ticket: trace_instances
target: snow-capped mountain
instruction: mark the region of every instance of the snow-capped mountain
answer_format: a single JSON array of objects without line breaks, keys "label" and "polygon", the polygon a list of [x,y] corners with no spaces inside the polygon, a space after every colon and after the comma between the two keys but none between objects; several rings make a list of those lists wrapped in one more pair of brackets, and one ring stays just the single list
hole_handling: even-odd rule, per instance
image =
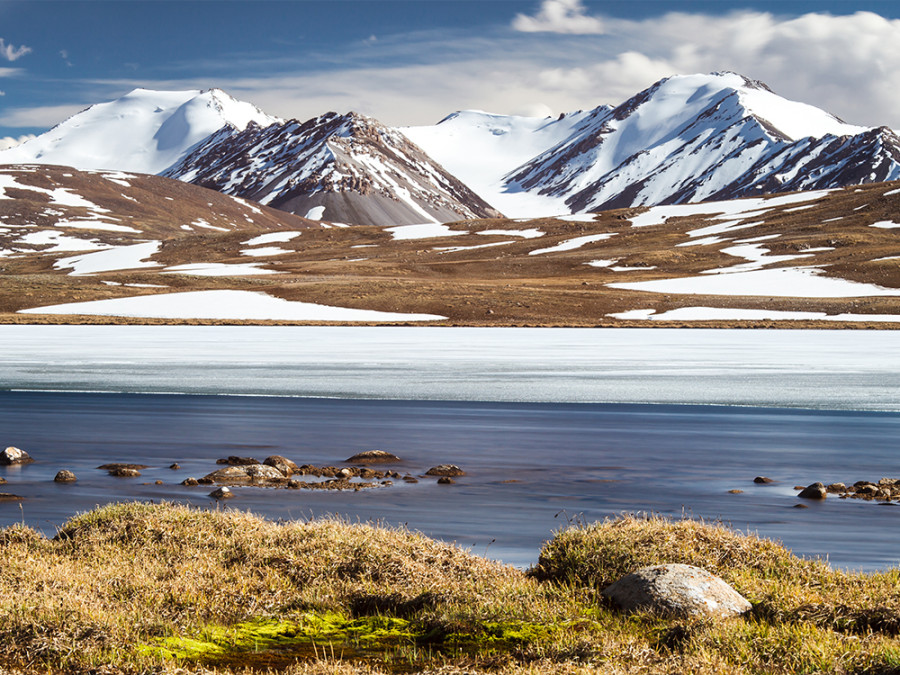
[{"label": "snow-capped mountain", "polygon": [[450,172],[465,182],[474,192],[504,213],[533,217],[557,215],[569,212],[564,199],[554,196],[506,189],[505,176],[530,160],[579,133],[595,118],[609,112],[612,107],[602,106],[592,111],[568,113],[555,118],[539,118],[499,115],[474,110],[454,112],[433,126],[404,127],[399,130],[418,145]]},{"label": "snow-capped mountain", "polygon": [[293,120],[264,127],[252,124],[242,131],[224,128],[200,145],[189,155],[165,171],[164,175],[248,199],[306,217],[355,224],[402,224],[447,221],[500,215],[495,210],[396,130],[383,126],[375,120],[355,113],[343,115],[329,113],[303,123]]},{"label": "snow-capped mountain", "polygon": [[[583,212],[630,206],[692,202],[809,189],[835,187],[900,178],[900,138],[888,128],[872,129],[851,125],[815,107],[781,98],[763,84],[730,72],[707,75],[674,76],[663,80],[614,108],[605,107],[539,123],[493,117],[492,128],[514,125],[517,134],[535,140],[552,139],[549,130],[571,132],[522,164],[488,180],[476,169],[444,159],[463,181],[487,187],[480,194],[495,205],[502,201],[506,215],[528,216],[541,202],[559,212]],[[449,143],[455,143],[452,152],[461,157],[477,154],[479,147],[489,147],[478,135],[485,126],[482,120],[470,120],[466,130],[452,124],[443,130],[447,120],[433,127],[404,130],[439,159]],[[463,147],[467,137],[480,144]]]},{"label": "snow-capped mountain", "polygon": [[157,174],[181,159],[196,145],[223,128],[242,130],[251,122],[265,127],[280,120],[264,113],[250,103],[239,101],[220,90],[158,91],[136,89],[126,95],[113,101],[94,105],[62,122],[49,131],[16,147],[0,152],[0,164],[35,163],[71,166],[80,169],[105,169]]}]

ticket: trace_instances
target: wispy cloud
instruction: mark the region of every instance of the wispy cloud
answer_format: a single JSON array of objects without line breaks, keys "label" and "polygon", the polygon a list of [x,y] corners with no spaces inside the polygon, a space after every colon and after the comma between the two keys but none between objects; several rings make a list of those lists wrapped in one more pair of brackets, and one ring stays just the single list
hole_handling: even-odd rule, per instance
[{"label": "wispy cloud", "polygon": [[12,77],[21,74],[22,70],[18,68],[0,67],[0,78],[5,77]]},{"label": "wispy cloud", "polygon": [[25,55],[31,52],[31,48],[24,45],[17,47],[7,43],[3,38],[0,38],[0,56],[11,62],[15,61]]},{"label": "wispy cloud", "polygon": [[0,150],[5,150],[14,147],[34,138],[34,135],[24,135],[19,137],[0,137]]},{"label": "wispy cloud", "polygon": [[545,32],[571,34],[602,34],[607,31],[603,20],[597,17],[589,16],[586,9],[580,0],[543,0],[539,12],[534,16],[518,14],[512,22],[512,26],[515,30],[523,32]]}]

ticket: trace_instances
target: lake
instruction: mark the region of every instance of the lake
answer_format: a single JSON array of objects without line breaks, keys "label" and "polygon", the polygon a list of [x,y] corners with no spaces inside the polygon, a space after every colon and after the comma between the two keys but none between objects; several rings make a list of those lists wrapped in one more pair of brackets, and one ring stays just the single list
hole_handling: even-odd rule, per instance
[{"label": "lake", "polygon": [[[799,510],[794,484],[900,476],[896,438],[900,429],[900,334],[893,332],[526,329],[50,326],[4,326],[0,328],[0,444],[26,448],[38,461],[33,465],[0,469],[10,483],[2,489],[28,497],[22,504],[0,503],[0,525],[24,521],[50,533],[73,513],[119,499],[176,500],[217,508],[206,487],[186,488],[179,481],[213,471],[218,456],[283,454],[300,463],[337,464],[361,449],[387,449],[405,460],[398,469],[418,475],[435,463],[457,463],[469,473],[454,485],[437,485],[432,478],[353,493],[240,488],[228,507],[248,509],[273,518],[300,518],[333,513],[356,520],[401,524],[523,567],[535,561],[540,544],[569,521],[592,520],[637,511],[718,519],[783,541],[798,554],[827,556],[834,565],[867,570],[900,563],[900,545],[889,535],[899,523],[900,507],[831,498]],[[138,479],[114,479],[95,467],[114,460],[151,464]],[[71,485],[54,484],[51,478],[62,467],[75,471],[80,481]],[[760,487],[751,480],[762,473],[777,482]]]}]

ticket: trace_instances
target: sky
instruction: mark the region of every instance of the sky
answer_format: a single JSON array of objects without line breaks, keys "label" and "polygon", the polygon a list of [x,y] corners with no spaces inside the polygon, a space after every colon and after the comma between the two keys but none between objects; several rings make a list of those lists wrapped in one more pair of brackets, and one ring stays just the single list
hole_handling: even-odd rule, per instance
[{"label": "sky", "polygon": [[433,124],[457,109],[476,109],[505,114],[544,116],[621,102],[665,76],[727,69],[764,82],[779,95],[817,105],[851,123],[900,129],[900,3],[895,0],[846,1],[750,0],[746,2],[651,0],[0,0],[0,149],[39,133],[92,104],[115,99],[137,87],[172,90],[219,88],[276,116],[305,120],[328,111],[358,111],[393,126]]}]

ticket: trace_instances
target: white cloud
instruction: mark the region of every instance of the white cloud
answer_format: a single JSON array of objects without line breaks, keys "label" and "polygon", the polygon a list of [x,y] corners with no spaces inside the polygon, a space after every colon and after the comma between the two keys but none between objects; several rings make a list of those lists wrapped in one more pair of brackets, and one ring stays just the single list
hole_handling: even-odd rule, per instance
[{"label": "white cloud", "polygon": [[[224,76],[186,79],[86,81],[77,99],[97,102],[120,96],[137,86],[161,89],[221,88],[274,114],[304,120],[329,110],[340,112],[356,110],[392,125],[432,124],[454,110],[471,108],[500,113],[536,112],[539,116],[620,103],[664,76],[729,69],[765,82],[781,96],[817,105],[857,125],[885,125],[900,129],[900,21],[865,12],[848,15],[808,14],[792,18],[777,17],[765,12],[745,11],[722,15],[674,13],[637,20],[601,17],[608,32],[600,38],[554,33],[523,34],[509,29],[485,36],[414,34],[379,38],[376,42],[339,51],[340,60],[324,72],[296,62],[258,62],[251,64],[258,75],[242,78]],[[75,105],[1,111],[0,125],[25,127],[55,124],[84,107]]]},{"label": "white cloud", "polygon": [[0,137],[0,151],[15,147],[35,137],[34,135],[24,135],[17,138],[15,137]]},{"label": "white cloud", "polygon": [[12,44],[7,44],[3,38],[0,38],[0,56],[11,62],[14,61],[31,52],[31,48],[24,45],[15,48]]},{"label": "white cloud", "polygon": [[602,34],[606,32],[605,24],[600,18],[588,16],[581,0],[543,0],[539,12],[534,16],[518,14],[512,22],[512,26],[515,30],[523,32],[544,32],[574,34]]},{"label": "white cloud", "polygon": [[12,77],[22,72],[21,69],[17,68],[0,67],[0,77]]},{"label": "white cloud", "polygon": [[0,113],[0,126],[12,127],[12,128],[53,126],[74,114],[84,109],[84,105],[73,104],[69,105],[43,106],[28,108],[7,109]]}]

